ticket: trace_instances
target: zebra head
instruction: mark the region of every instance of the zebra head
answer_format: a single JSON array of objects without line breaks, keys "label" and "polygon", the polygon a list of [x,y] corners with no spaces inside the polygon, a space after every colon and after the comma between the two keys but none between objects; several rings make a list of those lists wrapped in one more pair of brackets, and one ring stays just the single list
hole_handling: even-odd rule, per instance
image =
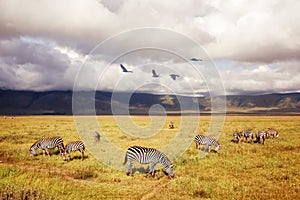
[{"label": "zebra head", "polygon": [[41,147],[40,146],[40,144],[41,146],[40,141],[38,141],[36,142],[29,148],[30,156],[35,156],[36,154],[36,150]]},{"label": "zebra head", "polygon": [[175,175],[173,169],[173,165],[171,165],[173,164],[169,165],[169,167],[167,167],[166,171],[169,177],[171,178],[175,177]]},{"label": "zebra head", "polygon": [[32,156],[32,157],[36,155],[36,149],[32,147],[30,147],[29,150],[30,156]]}]

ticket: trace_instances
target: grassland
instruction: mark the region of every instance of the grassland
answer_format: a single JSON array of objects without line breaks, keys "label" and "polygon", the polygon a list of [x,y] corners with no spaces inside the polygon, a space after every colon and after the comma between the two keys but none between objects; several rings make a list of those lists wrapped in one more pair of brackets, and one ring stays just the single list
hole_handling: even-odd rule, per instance
[{"label": "grassland", "polygon": [[[0,118],[0,195],[1,199],[41,199],[300,199],[300,117],[294,116],[227,116],[219,141],[221,145],[220,153],[211,153],[204,158],[199,158],[199,153],[193,142],[182,156],[176,161],[174,170],[176,175],[175,179],[169,179],[162,171],[158,171],[155,178],[147,177],[142,173],[137,172],[132,176],[126,176],[125,172],[112,169],[98,161],[87,151],[85,161],[81,161],[79,152],[71,154],[76,157],[70,162],[63,161],[57,150],[53,151],[51,157],[44,157],[40,150],[38,156],[30,158],[28,150],[32,143],[41,138],[60,135],[66,142],[79,139],[72,117],[62,116],[36,116],[32,117]],[[123,136],[122,132],[114,122],[112,117],[106,116],[101,116],[97,118],[103,125],[103,130],[109,133],[108,137],[115,143],[124,149],[134,144],[156,147],[154,143],[159,142],[157,149],[169,141],[176,132],[178,127],[173,130],[169,130],[166,123],[163,129],[151,139],[146,140],[134,139]],[[231,142],[232,134],[235,130],[241,130],[251,128],[255,131],[264,129],[272,127],[278,130],[280,135],[278,139],[268,139],[265,145],[244,142],[237,144]],[[211,119],[207,116],[203,116],[197,132],[206,133]],[[149,124],[149,118],[144,116],[132,117],[138,125],[145,125]],[[169,117],[167,122],[172,121],[179,124],[180,117]],[[120,158],[122,162],[124,157]]]}]

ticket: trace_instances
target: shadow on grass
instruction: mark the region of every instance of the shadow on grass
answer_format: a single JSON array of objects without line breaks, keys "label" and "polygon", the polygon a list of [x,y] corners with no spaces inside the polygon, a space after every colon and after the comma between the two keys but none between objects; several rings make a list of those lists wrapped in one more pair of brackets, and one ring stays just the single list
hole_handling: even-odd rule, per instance
[{"label": "shadow on grass", "polygon": [[201,189],[202,190],[195,191],[192,196],[195,198],[211,198],[211,197],[208,193]]},{"label": "shadow on grass", "polygon": [[[81,155],[74,155],[73,157],[72,155],[70,161],[75,160],[82,160],[82,159]],[[89,157],[85,155],[83,159],[83,161]]]},{"label": "shadow on grass", "polygon": [[[156,179],[159,179],[165,176],[168,176],[167,172],[164,170],[163,169],[157,170],[154,171],[154,175],[151,175],[149,172],[149,167],[146,168],[142,167],[136,168],[138,167],[134,167],[132,170],[132,172],[131,176],[134,176],[134,173],[135,175],[137,171],[139,173],[145,175],[145,177],[152,177]],[[127,175],[129,175],[128,172]]]}]

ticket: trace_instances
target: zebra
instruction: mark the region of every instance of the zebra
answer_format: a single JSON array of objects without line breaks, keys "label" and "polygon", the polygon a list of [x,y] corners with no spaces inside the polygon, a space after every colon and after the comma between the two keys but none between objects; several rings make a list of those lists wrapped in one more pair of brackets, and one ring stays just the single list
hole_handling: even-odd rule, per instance
[{"label": "zebra", "polygon": [[274,137],[278,138],[279,136],[278,132],[274,129],[272,128],[268,128],[266,132],[266,137],[268,138],[272,136],[272,138],[276,138]]},{"label": "zebra", "polygon": [[96,142],[99,142],[101,138],[100,134],[96,131],[94,133],[94,137]]},{"label": "zebra", "polygon": [[149,164],[149,172],[153,177],[155,173],[154,167],[155,168],[156,163],[160,163],[167,168],[166,172],[170,178],[173,178],[175,175],[173,171],[173,166],[170,160],[161,152],[153,148],[149,148],[138,146],[133,146],[129,148],[128,149],[126,153],[125,158],[123,165],[127,164],[127,160],[129,160],[129,162],[126,174],[128,175],[132,175],[132,167],[135,160],[142,164]]},{"label": "zebra", "polygon": [[71,142],[66,145],[65,148],[64,152],[63,159],[66,160],[66,154],[68,154],[68,160],[72,159],[70,155],[71,151],[76,151],[77,149],[80,153],[81,151],[81,160],[85,159],[84,158],[84,153],[85,147],[83,142],[81,141],[74,141],[76,142]]},{"label": "zebra", "polygon": [[61,137],[55,137],[51,138],[46,138],[35,142],[29,149],[30,154],[31,156],[35,156],[36,154],[36,150],[40,148],[43,150],[43,154],[45,155],[46,153],[49,157],[50,155],[48,149],[53,149],[57,147],[59,150],[62,156],[63,156],[64,151],[64,147],[63,140]]},{"label": "zebra", "polygon": [[240,143],[241,141],[242,133],[237,131],[236,130],[233,134],[233,141],[237,142],[235,143]]},{"label": "zebra", "polygon": [[198,149],[199,145],[205,145],[205,151],[206,151],[210,152],[211,150],[211,146],[214,146],[215,147],[215,151],[218,152],[220,147],[220,145],[217,141],[217,140],[210,136],[198,135],[195,136],[196,149]]},{"label": "zebra", "polygon": [[242,133],[242,134],[246,140],[247,142],[249,137],[250,140],[252,144],[254,138],[253,133],[253,131],[251,130],[244,130]]},{"label": "zebra", "polygon": [[257,135],[256,136],[256,140],[258,143],[262,143],[264,146],[266,137],[266,132],[264,131],[258,131]]}]

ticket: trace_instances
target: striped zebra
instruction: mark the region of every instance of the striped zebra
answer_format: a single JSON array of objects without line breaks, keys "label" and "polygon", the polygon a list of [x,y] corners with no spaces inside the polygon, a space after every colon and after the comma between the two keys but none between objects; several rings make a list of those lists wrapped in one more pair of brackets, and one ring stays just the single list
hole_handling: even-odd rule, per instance
[{"label": "striped zebra", "polygon": [[254,137],[253,130],[244,130],[242,133],[242,134],[246,140],[247,142],[248,140],[249,137],[251,144],[253,141]]},{"label": "striped zebra", "polygon": [[266,137],[268,138],[272,136],[272,138],[276,138],[274,137],[278,138],[279,136],[278,132],[274,129],[272,128],[268,128],[266,132]]},{"label": "striped zebra", "polygon": [[266,132],[264,131],[258,131],[257,135],[256,136],[256,140],[258,143],[262,143],[264,146],[266,137]]},{"label": "striped zebra", "polygon": [[127,160],[129,160],[129,162],[126,175],[132,175],[132,167],[135,160],[142,164],[149,164],[149,175],[150,173],[153,177],[155,173],[155,166],[157,163],[161,163],[165,168],[166,166],[166,172],[170,178],[175,177],[173,170],[173,166],[169,159],[168,159],[166,155],[165,155],[159,151],[153,148],[149,148],[138,146],[133,146],[129,148],[128,149],[126,153],[125,158],[123,165],[127,164]]},{"label": "striped zebra", "polygon": [[237,143],[240,143],[241,141],[242,136],[242,132],[236,131],[233,133],[233,141]]},{"label": "striped zebra", "polygon": [[57,147],[59,150],[62,156],[63,156],[64,152],[64,146],[63,141],[61,137],[55,137],[51,138],[46,138],[38,141],[33,144],[29,149],[30,154],[31,156],[35,156],[36,154],[36,150],[40,148],[40,149],[44,150],[43,151],[44,156],[46,153],[49,157],[50,155],[48,149],[53,149]]},{"label": "striped zebra", "polygon": [[206,151],[210,152],[211,150],[211,146],[214,146],[215,147],[215,151],[218,152],[220,147],[220,145],[217,141],[217,140],[210,136],[198,135],[195,136],[196,149],[198,149],[199,145],[202,145],[206,147],[205,150]]},{"label": "striped zebra", "polygon": [[71,158],[70,153],[73,151],[79,150],[77,151],[81,152],[81,160],[85,159],[84,158],[84,153],[85,147],[83,142],[81,141],[74,141],[76,142],[71,142],[66,145],[65,148],[64,152],[64,156],[63,157],[65,161],[66,159],[66,154],[68,154],[68,160],[72,159]]}]

